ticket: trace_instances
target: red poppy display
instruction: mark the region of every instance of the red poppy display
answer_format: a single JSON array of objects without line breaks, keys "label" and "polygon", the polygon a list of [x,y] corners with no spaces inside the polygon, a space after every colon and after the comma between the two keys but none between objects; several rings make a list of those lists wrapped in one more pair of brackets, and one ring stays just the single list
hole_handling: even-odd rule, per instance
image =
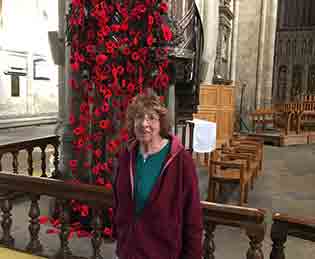
[{"label": "red poppy display", "polygon": [[[91,174],[94,184],[102,186],[108,190],[112,190],[111,175],[114,169],[114,162],[123,145],[128,144],[128,134],[123,122],[128,104],[135,95],[145,92],[147,88],[154,88],[164,101],[170,79],[169,71],[168,48],[173,40],[172,23],[167,15],[168,5],[165,0],[136,0],[131,5],[129,0],[121,1],[109,4],[113,1],[89,0],[72,0],[67,17],[67,41],[71,49],[70,60],[71,78],[67,84],[73,90],[69,122],[73,131],[73,159],[69,161],[69,166],[76,181],[80,182],[80,173]],[[74,201],[72,206],[82,217],[89,215],[89,207]],[[104,235],[111,236],[110,220],[105,223]],[[111,217],[112,213],[109,209],[106,213]],[[82,166],[85,170],[77,170]]]}]

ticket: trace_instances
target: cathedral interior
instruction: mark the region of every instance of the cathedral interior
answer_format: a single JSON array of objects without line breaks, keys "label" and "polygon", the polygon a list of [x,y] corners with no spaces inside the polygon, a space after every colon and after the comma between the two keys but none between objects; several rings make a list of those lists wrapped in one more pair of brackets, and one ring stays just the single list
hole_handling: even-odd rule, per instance
[{"label": "cathedral interior", "polygon": [[[315,144],[315,0],[155,0],[168,3],[167,16],[173,23],[173,41],[167,58],[171,64],[169,85],[166,97],[173,124],[172,133],[178,137],[186,149],[192,156],[197,169],[204,225],[203,258],[239,258],[256,259],[313,258],[315,251],[315,192],[313,186],[315,181],[314,166]],[[82,106],[70,99],[77,95],[70,79],[73,72],[71,50],[72,46],[67,40],[69,12],[69,6],[83,5],[81,15],[85,16],[94,10],[85,3],[112,1],[72,0],[0,0],[0,208],[1,212],[0,243],[0,259],[10,257],[19,259],[44,258],[70,259],[79,258],[114,258],[115,241],[110,237],[110,227],[104,229],[102,213],[112,208],[112,193],[97,186],[79,186],[65,183],[62,178],[71,168],[71,162],[77,154],[72,148],[76,137],[72,130],[70,116],[72,112],[80,114]],[[209,152],[202,153],[194,152],[194,119],[199,119],[216,124],[215,148]],[[91,222],[87,232],[70,223],[69,205],[74,199],[90,205]],[[92,153],[84,157],[93,165]],[[58,205],[61,211],[56,218],[54,210]],[[147,3],[152,1],[139,0],[128,3]],[[120,21],[118,14],[113,23]],[[87,129],[93,131],[93,126],[89,125]],[[81,162],[81,170],[86,170]]]}]

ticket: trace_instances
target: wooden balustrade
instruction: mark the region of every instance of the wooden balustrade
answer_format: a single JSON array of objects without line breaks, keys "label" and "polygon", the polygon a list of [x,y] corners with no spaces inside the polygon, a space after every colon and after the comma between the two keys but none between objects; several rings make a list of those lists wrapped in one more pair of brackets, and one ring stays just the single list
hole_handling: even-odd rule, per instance
[{"label": "wooden balustrade", "polygon": [[0,171],[2,171],[2,165],[1,161],[4,154],[9,153],[13,155],[12,163],[13,173],[17,174],[19,173],[19,169],[18,156],[20,151],[26,150],[28,155],[27,161],[28,165],[27,172],[28,170],[28,175],[33,176],[34,169],[33,164],[33,150],[37,147],[39,147],[41,151],[41,177],[47,177],[46,155],[45,151],[48,145],[53,146],[54,150],[54,173],[53,177],[58,177],[59,175],[58,167],[59,159],[59,153],[58,148],[60,143],[59,141],[59,137],[55,135],[49,135],[42,137],[37,138],[33,138],[26,140],[17,142],[13,142],[5,143],[0,145]]},{"label": "wooden balustrade", "polygon": [[241,228],[246,230],[246,233],[250,241],[249,244],[249,248],[246,255],[246,259],[263,259],[264,257],[262,249],[262,242],[264,239],[266,227],[264,220],[266,212],[264,210],[241,207],[228,205],[223,205],[215,203],[207,202],[201,202],[203,210],[204,218],[204,225],[205,235],[203,247],[204,251],[204,259],[215,259],[215,250],[214,235],[215,229],[217,225],[222,225],[236,227]]},{"label": "wooden balustrade", "polygon": [[[112,192],[102,187],[84,184],[74,184],[48,178],[40,178],[1,172],[0,175],[0,188],[8,192],[23,192],[27,193],[31,201],[29,212],[29,227],[30,239],[25,250],[32,254],[45,255],[39,236],[40,227],[39,220],[40,213],[39,202],[41,195],[45,195],[57,198],[61,207],[60,222],[61,223],[59,236],[60,240],[60,247],[55,258],[60,259],[72,258],[72,252],[69,245],[70,240],[68,238],[70,233],[69,220],[69,200],[75,199],[91,206],[93,215],[92,228],[93,228],[91,242],[92,251],[91,259],[98,259],[102,258],[100,251],[102,243],[102,211],[112,206]],[[202,201],[201,203],[203,211],[204,229],[204,239],[203,246],[204,254],[203,259],[215,259],[215,248],[214,235],[216,227],[220,225],[233,227],[244,229],[249,240],[249,247],[244,258],[251,259],[263,259],[264,255],[262,249],[262,244],[266,230],[265,218],[266,212],[260,209],[249,208],[236,206],[226,205]],[[271,238],[273,242],[272,251],[270,255],[270,259],[284,259],[284,245],[288,235],[302,238],[306,240],[315,241],[315,220],[303,220],[290,217],[277,213],[273,215],[273,223],[271,233]],[[13,204],[10,195],[0,198],[1,204],[2,220],[1,224],[2,228],[2,236],[0,240],[1,245],[14,249],[14,236],[11,232],[12,220],[11,216]]]},{"label": "wooden balustrade", "polygon": [[[68,183],[58,180],[47,178],[41,178],[2,172],[0,174],[0,189],[9,192],[23,192],[28,194],[31,200],[31,204],[29,212],[30,222],[29,226],[30,238],[29,242],[26,247],[27,252],[34,254],[44,255],[43,248],[38,236],[40,229],[39,218],[40,214],[39,201],[41,195],[51,196],[60,200],[61,209],[60,218],[61,227],[59,236],[60,240],[60,248],[55,257],[57,259],[64,259],[69,258],[72,254],[69,245],[68,237],[70,232],[69,223],[70,216],[69,213],[70,205],[69,200],[77,200],[92,207],[93,215],[93,236],[91,240],[91,244],[93,251],[92,259],[100,259],[100,249],[102,242],[102,222],[101,217],[103,210],[112,206],[112,192],[98,186],[83,184],[74,184]],[[6,195],[1,198],[2,224],[2,236],[0,243],[5,246],[10,248],[14,248],[14,238],[11,233],[12,217],[11,213],[12,207],[12,197]]]},{"label": "wooden balustrade", "polygon": [[264,130],[266,124],[273,123],[275,127],[280,129],[284,131],[285,135],[288,135],[291,130],[295,130],[296,134],[300,134],[303,126],[311,124],[315,128],[315,96],[304,96],[298,103],[298,101],[287,103],[279,104],[275,104],[272,108],[268,108],[257,110],[251,114],[254,126],[254,130],[256,130],[256,125],[261,124],[262,126],[262,130]]},{"label": "wooden balustrade", "polygon": [[291,236],[315,242],[315,219],[305,219],[289,217],[289,216],[278,213],[273,213],[273,224],[271,230],[271,238],[273,242],[272,249],[270,256],[270,259],[285,259],[284,245],[287,240],[287,236]]}]

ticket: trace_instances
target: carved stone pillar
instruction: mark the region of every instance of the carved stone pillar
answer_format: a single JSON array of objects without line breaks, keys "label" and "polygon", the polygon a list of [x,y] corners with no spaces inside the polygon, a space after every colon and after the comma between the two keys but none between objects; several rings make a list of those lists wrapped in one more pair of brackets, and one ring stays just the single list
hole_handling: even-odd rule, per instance
[{"label": "carved stone pillar", "polygon": [[213,81],[214,83],[225,84],[230,80],[228,63],[229,65],[229,51],[230,45],[231,29],[232,25],[231,22],[233,18],[233,14],[230,9],[230,0],[220,0],[219,13],[219,28],[217,45],[216,54],[216,58],[214,70],[214,74]]},{"label": "carved stone pillar", "polygon": [[277,22],[277,16],[278,0],[270,0],[270,6],[268,7],[269,15],[268,22],[269,24],[268,35],[266,35],[266,43],[264,55],[265,55],[264,66],[264,77],[263,84],[264,92],[264,106],[268,106],[271,104],[272,100],[272,86],[274,61],[275,45],[276,30]]},{"label": "carved stone pillar", "polygon": [[[65,63],[61,66],[59,68],[59,124],[56,129],[57,133],[61,135],[61,141],[60,150],[61,148],[60,157],[59,170],[63,178],[69,177],[70,170],[69,167],[69,161],[72,155],[72,131],[69,124],[70,105],[72,98],[72,90],[67,85],[69,77],[70,68],[69,61],[70,54],[70,50],[69,46],[65,46]],[[59,0],[59,30],[60,38],[65,38],[65,27],[64,18],[69,6],[70,2],[69,0]]]},{"label": "carved stone pillar", "polygon": [[[218,35],[219,7],[219,0],[211,0],[213,1],[203,0],[203,8],[201,11],[203,11],[204,38],[204,48],[202,60],[204,64],[202,69],[202,77],[204,82],[211,84],[214,74],[214,66],[216,58],[216,52]],[[198,2],[202,2],[201,0],[198,0]]]},{"label": "carved stone pillar", "polygon": [[256,92],[255,107],[256,109],[260,108],[262,99],[262,89],[263,77],[264,55],[265,41],[266,27],[267,7],[267,0],[262,0],[261,4],[260,17],[259,35],[258,50],[257,64],[256,81]]},{"label": "carved stone pillar", "polygon": [[233,81],[235,81],[236,77],[236,66],[238,39],[238,32],[239,24],[238,26],[239,20],[239,12],[240,0],[234,0],[233,5],[233,11],[234,15],[233,24],[233,28],[231,48],[231,54],[230,73],[230,79]]}]

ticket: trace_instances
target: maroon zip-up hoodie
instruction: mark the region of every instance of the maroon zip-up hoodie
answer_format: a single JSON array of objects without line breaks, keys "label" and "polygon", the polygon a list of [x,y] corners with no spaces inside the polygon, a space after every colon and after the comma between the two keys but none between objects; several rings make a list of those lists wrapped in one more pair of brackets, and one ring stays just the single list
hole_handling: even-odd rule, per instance
[{"label": "maroon zip-up hoodie", "polygon": [[133,193],[134,183],[136,148],[137,144],[133,143],[130,148],[121,155],[119,161],[119,166],[116,177],[114,188],[114,202],[113,235],[117,242],[116,253],[119,259],[201,259],[202,255],[202,214],[201,210],[197,176],[195,166],[191,156],[184,148],[176,137],[170,135],[171,149],[170,153],[167,157],[160,175],[141,214],[136,217],[135,210],[135,202]]}]

